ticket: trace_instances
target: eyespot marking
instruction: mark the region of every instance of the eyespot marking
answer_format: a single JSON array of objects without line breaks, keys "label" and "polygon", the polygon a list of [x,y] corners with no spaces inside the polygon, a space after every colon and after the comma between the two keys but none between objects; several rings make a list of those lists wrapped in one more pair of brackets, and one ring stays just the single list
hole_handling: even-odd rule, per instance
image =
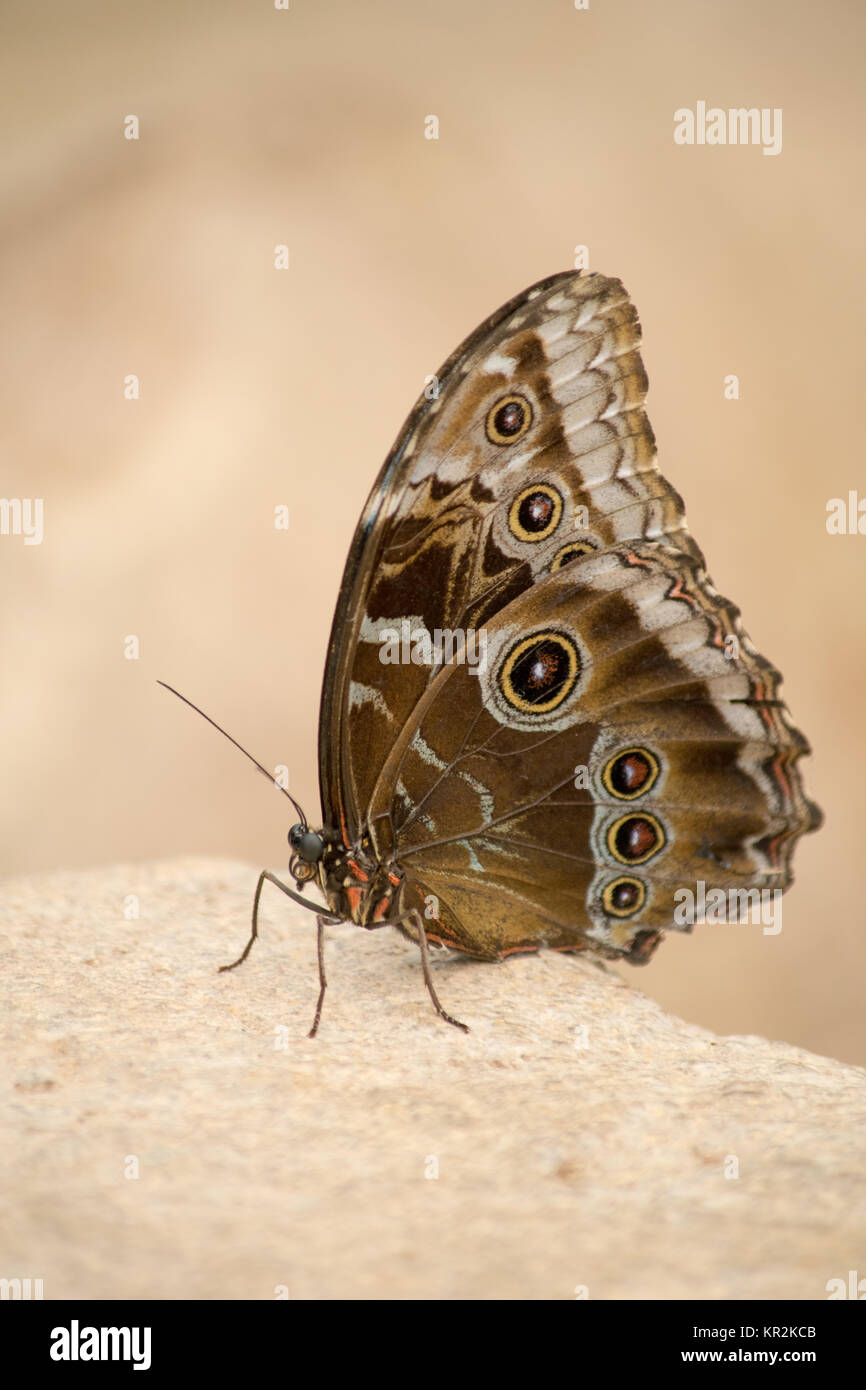
[{"label": "eyespot marking", "polygon": [[642,909],[646,901],[646,887],[642,880],[633,877],[623,876],[609,882],[602,891],[602,905],[606,913],[620,919],[631,917]]},{"label": "eyespot marking", "polygon": [[663,848],[666,842],[664,829],[657,818],[647,813],[632,813],[618,819],[607,831],[607,847],[613,858],[623,864],[638,864],[646,862]]},{"label": "eyespot marking", "polygon": [[514,443],[525,435],[531,425],[533,416],[532,408],[528,400],[522,395],[513,394],[502,398],[494,404],[488,413],[486,421],[486,433],[489,440],[496,445],[508,445]]},{"label": "eyespot marking", "polygon": [[562,547],[555,555],[550,566],[551,572],[555,571],[583,556],[596,553],[596,547],[590,541],[573,541]]},{"label": "eyespot marking", "polygon": [[633,800],[649,792],[658,779],[660,768],[658,759],[648,748],[635,746],[624,750],[609,759],[602,773],[602,781],[610,795],[620,800]]},{"label": "eyespot marking", "polygon": [[572,691],[580,673],[580,659],[577,647],[571,638],[560,632],[551,630],[536,633],[523,639],[511,648],[501,665],[498,677],[499,690],[512,708],[528,714],[545,714],[559,707]]},{"label": "eyespot marking", "polygon": [[542,541],[552,535],[561,521],[563,510],[563,501],[559,491],[547,484],[536,484],[523,489],[513,500],[509,510],[508,523],[511,533],[519,540],[531,543]]}]

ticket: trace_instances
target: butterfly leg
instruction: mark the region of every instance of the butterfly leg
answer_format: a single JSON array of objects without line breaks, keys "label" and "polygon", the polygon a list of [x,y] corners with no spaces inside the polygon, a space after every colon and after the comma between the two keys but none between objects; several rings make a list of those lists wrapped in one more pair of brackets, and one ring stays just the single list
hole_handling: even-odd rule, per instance
[{"label": "butterfly leg", "polygon": [[315,1037],[319,1026],[327,983],[324,960],[324,926],[330,919],[318,915],[317,920],[317,951],[320,988],[316,1008],[313,1024],[308,1034],[309,1039]]},{"label": "butterfly leg", "polygon": [[[241,955],[233,962],[218,968],[219,973],[234,969],[245,961],[258,935],[258,916],[259,904],[263,886],[265,879],[277,887],[285,894],[309,910],[316,911],[316,907],[280,881],[274,874],[267,870],[263,870],[259,877],[254,896],[252,911],[251,935]],[[340,918],[325,915],[319,919],[322,923],[339,922]]]},{"label": "butterfly leg", "polygon": [[[258,935],[258,926],[257,922],[259,903],[263,884],[266,878],[273,877],[266,871],[262,871],[259,877],[255,892],[252,911],[251,935],[241,955],[232,963],[219,967],[219,974],[235,968],[245,961]],[[283,887],[277,880],[273,879],[277,886]]]},{"label": "butterfly leg", "polygon": [[413,909],[398,923],[391,923],[391,925],[399,925],[405,922],[413,926],[417,931],[420,950],[423,976],[426,987],[437,1013],[443,1020],[467,1033],[471,1030],[468,1026],[450,1015],[445,1011],[440,1002],[433,984],[428,942],[419,909]]}]

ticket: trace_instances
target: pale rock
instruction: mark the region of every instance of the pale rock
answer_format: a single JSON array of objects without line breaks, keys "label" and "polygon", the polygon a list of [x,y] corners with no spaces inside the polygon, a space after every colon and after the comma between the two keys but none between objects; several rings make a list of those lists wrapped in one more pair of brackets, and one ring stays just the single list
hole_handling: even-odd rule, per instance
[{"label": "pale rock", "polygon": [[43,1279],[44,1297],[273,1299],[280,1289],[305,1299],[572,1299],[585,1288],[590,1299],[826,1299],[828,1281],[866,1270],[863,1168],[866,1072],[760,1037],[718,1037],[669,1015],[610,970],[587,959],[548,953],[487,966],[450,956],[434,965],[443,1005],[472,1027],[466,1036],[436,1018],[424,989],[416,948],[393,932],[330,927],[327,948],[329,986],[319,1037],[307,1039],[317,991],[314,918],[266,885],[259,941],[240,970],[217,974],[245,945],[256,869],[233,862],[191,859],[7,880],[3,890],[3,1144],[5,1208],[0,1276]]}]

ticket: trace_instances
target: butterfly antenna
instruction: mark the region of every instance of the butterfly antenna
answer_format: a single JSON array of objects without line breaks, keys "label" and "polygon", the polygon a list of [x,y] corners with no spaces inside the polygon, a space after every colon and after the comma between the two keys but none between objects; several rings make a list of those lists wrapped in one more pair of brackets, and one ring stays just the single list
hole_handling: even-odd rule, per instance
[{"label": "butterfly antenna", "polygon": [[172,693],[189,706],[239,749],[268,780],[274,786],[279,790],[289,799],[299,816],[304,827],[307,828],[308,822],[303,810],[288,790],[275,781],[274,776],[213,719],[186,697],[165,682],[158,679],[157,683]]}]

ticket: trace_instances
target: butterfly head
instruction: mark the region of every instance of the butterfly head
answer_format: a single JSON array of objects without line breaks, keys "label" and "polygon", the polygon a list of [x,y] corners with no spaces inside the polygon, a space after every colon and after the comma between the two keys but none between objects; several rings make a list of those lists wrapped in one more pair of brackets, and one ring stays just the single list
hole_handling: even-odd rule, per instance
[{"label": "butterfly head", "polygon": [[309,863],[316,863],[322,858],[324,850],[324,841],[321,835],[313,831],[305,824],[296,824],[289,830],[288,839],[291,847],[302,860]]},{"label": "butterfly head", "polygon": [[323,837],[313,830],[305,823],[299,823],[292,826],[288,834],[288,840],[293,853],[290,865],[290,870],[298,883],[310,881],[316,874],[316,866],[322,859],[325,847]]}]

